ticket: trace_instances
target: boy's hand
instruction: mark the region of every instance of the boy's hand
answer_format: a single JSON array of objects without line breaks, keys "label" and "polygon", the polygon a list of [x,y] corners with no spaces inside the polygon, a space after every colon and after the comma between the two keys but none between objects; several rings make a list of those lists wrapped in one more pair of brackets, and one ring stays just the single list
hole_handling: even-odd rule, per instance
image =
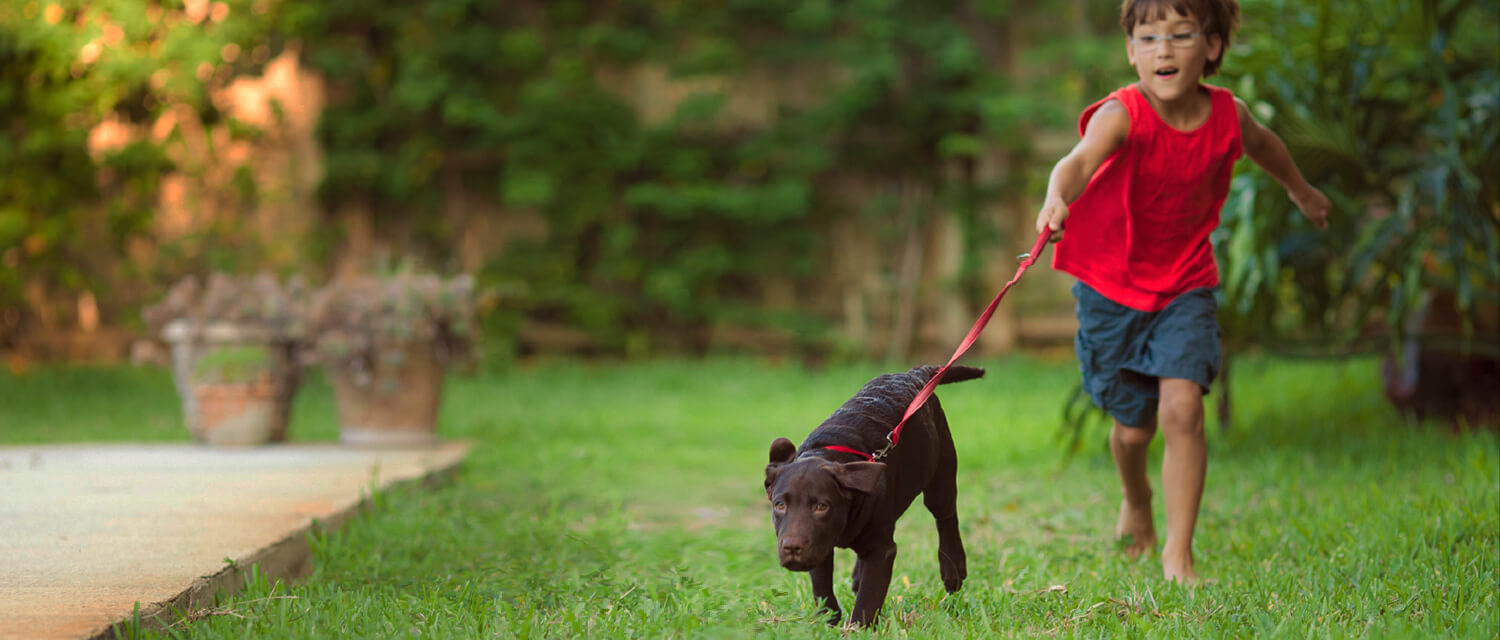
[{"label": "boy's hand", "polygon": [[1058,198],[1049,198],[1044,204],[1038,215],[1035,227],[1038,234],[1042,233],[1043,229],[1050,227],[1053,232],[1050,238],[1050,242],[1057,242],[1062,239],[1064,222],[1069,213],[1066,203]]},{"label": "boy's hand", "polygon": [[1326,229],[1328,225],[1327,220],[1331,206],[1330,200],[1315,188],[1309,186],[1304,190],[1288,194],[1294,203],[1311,222],[1320,229]]}]

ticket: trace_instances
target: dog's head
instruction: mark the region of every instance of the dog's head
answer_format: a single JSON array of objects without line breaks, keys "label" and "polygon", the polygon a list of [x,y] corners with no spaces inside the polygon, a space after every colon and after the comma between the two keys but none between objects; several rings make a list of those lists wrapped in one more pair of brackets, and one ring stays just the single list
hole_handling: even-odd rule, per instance
[{"label": "dog's head", "polygon": [[776,533],[778,558],[782,566],[792,571],[807,571],[822,563],[833,551],[834,545],[844,532],[854,494],[870,494],[875,490],[886,465],[874,462],[835,463],[819,458],[796,459],[796,446],[787,438],[777,438],[771,446],[765,481]]}]

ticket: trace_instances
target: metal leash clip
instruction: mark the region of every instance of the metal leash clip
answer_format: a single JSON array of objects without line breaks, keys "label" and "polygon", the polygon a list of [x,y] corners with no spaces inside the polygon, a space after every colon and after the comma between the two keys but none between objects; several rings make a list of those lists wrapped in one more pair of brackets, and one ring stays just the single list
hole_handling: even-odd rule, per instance
[{"label": "metal leash clip", "polygon": [[887,445],[871,455],[871,461],[879,461],[886,457],[895,445],[895,444],[892,440],[892,432],[886,435]]}]

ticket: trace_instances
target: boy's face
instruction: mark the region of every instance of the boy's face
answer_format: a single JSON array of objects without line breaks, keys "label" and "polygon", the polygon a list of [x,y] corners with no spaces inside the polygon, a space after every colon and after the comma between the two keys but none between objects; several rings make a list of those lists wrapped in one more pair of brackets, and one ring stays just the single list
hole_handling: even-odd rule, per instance
[{"label": "boy's face", "polygon": [[1192,94],[1196,89],[1207,61],[1216,59],[1222,54],[1220,38],[1206,35],[1199,21],[1191,16],[1181,14],[1168,6],[1162,18],[1137,24],[1127,42],[1127,54],[1138,75],[1141,85],[1160,100],[1172,101]]}]

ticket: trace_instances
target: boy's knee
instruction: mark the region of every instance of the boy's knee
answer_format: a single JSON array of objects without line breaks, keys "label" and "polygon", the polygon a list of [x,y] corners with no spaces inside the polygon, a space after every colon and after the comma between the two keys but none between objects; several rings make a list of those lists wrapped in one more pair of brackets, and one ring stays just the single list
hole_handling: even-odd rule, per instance
[{"label": "boy's knee", "polygon": [[1201,403],[1191,404],[1179,401],[1171,404],[1164,402],[1160,410],[1160,424],[1164,433],[1169,437],[1181,434],[1188,435],[1201,435],[1204,429],[1203,416],[1203,411]]},{"label": "boy's knee", "polygon": [[1202,391],[1198,384],[1188,380],[1163,380],[1158,409],[1159,423],[1164,431],[1170,434],[1203,432],[1203,414]]},{"label": "boy's knee", "polygon": [[1119,443],[1131,448],[1148,446],[1155,434],[1155,430],[1152,426],[1142,427],[1135,427],[1125,426],[1116,422],[1112,435]]}]

